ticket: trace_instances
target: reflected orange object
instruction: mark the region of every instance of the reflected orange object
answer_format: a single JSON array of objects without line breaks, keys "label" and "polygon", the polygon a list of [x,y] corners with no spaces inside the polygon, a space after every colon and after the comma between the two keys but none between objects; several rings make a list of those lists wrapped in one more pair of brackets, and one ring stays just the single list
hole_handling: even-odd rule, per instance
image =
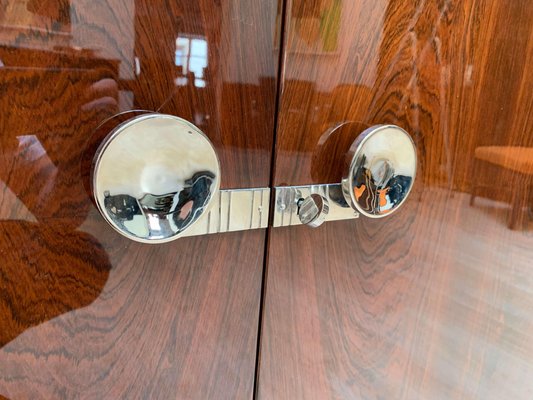
[{"label": "reflected orange object", "polygon": [[387,204],[387,200],[386,196],[388,191],[388,188],[380,190],[378,190],[379,202],[380,207],[386,206]]},{"label": "reflected orange object", "polygon": [[361,187],[354,187],[354,193],[357,200],[360,198],[366,189],[366,185],[362,184]]},{"label": "reflected orange object", "polygon": [[529,175],[533,174],[533,147],[505,146],[482,146],[475,149],[475,158],[518,172]]},{"label": "reflected orange object", "polygon": [[473,205],[478,192],[478,187],[482,185],[478,183],[480,168],[478,164],[480,160],[497,166],[510,171],[514,174],[514,181],[511,181],[512,188],[511,209],[508,225],[510,229],[515,229],[520,219],[520,215],[523,207],[527,205],[529,199],[531,186],[533,182],[533,147],[509,146],[480,146],[475,149],[474,178],[472,182],[470,205]]}]

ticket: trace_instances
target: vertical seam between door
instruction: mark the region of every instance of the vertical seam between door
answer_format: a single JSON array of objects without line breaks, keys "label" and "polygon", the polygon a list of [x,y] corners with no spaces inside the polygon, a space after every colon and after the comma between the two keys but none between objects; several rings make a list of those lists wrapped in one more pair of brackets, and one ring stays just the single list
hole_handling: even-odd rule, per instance
[{"label": "vertical seam between door", "polygon": [[[274,184],[276,168],[276,152],[277,134],[279,127],[279,112],[281,105],[281,98],[283,86],[283,76],[285,61],[285,29],[286,17],[289,0],[283,0],[281,7],[278,62],[276,93],[276,101],[274,113],[274,128],[271,152],[270,173],[270,178],[269,187],[271,188],[270,195],[270,209],[275,206],[275,195]],[[261,352],[262,335],[264,312],[264,308],[268,274],[269,245],[272,226],[273,212],[269,209],[269,220],[268,227],[265,234],[263,265],[260,298],[257,337],[254,381],[252,398],[257,399],[258,397],[260,372]]]}]

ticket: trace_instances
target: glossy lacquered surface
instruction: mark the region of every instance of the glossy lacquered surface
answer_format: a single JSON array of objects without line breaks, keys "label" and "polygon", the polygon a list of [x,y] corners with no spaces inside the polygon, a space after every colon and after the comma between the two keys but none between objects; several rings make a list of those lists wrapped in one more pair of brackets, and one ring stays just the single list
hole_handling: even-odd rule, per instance
[{"label": "glossy lacquered surface", "polygon": [[92,202],[88,185],[91,159],[99,143],[119,122],[140,112],[109,122],[104,134],[92,133],[107,117],[133,109],[155,111],[185,118],[204,132],[215,147],[224,173],[220,188],[268,187],[273,132],[278,50],[277,1],[99,1],[12,1],[2,2],[0,20],[0,256],[0,395],[12,398],[250,398],[253,388],[264,241],[264,230],[185,239],[155,247],[132,242],[120,236],[102,219]]},{"label": "glossy lacquered surface", "polygon": [[[276,148],[275,186],[339,183],[343,172],[343,156],[359,132],[375,124],[396,124],[411,134],[417,147],[419,160],[416,180],[408,201],[389,218],[328,222],[316,229],[299,226],[271,229],[257,396],[262,399],[528,399],[532,398],[533,352],[531,337],[533,330],[533,225],[522,199],[515,230],[508,229],[508,216],[515,193],[527,193],[527,174],[486,162],[473,169],[475,149],[480,146],[532,147],[533,62],[533,4],[530,0],[502,1],[324,1],[288,0],[286,9],[283,76]],[[352,127],[331,132],[344,121],[355,121],[361,128]],[[479,187],[473,207],[469,203],[471,186]]]}]

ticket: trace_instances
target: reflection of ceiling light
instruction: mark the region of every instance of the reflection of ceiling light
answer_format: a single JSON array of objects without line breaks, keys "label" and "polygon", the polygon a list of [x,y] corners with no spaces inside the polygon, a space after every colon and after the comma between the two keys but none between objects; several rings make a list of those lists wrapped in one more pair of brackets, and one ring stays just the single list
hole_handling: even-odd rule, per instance
[{"label": "reflection of ceiling light", "polygon": [[[23,135],[16,137],[19,143],[19,148],[24,148],[24,159],[27,161],[34,161],[46,155],[46,151],[38,139],[35,135]],[[51,160],[49,160],[51,164],[53,164]]]},{"label": "reflection of ceiling light", "polygon": [[23,220],[33,222],[38,222],[36,218],[29,210],[13,191],[0,179],[0,191],[2,194],[2,200],[0,203],[0,221],[5,220]]},{"label": "reflection of ceiling light", "polygon": [[138,76],[140,76],[141,71],[141,67],[140,60],[137,56],[136,58],[135,56],[134,61],[135,75]]}]

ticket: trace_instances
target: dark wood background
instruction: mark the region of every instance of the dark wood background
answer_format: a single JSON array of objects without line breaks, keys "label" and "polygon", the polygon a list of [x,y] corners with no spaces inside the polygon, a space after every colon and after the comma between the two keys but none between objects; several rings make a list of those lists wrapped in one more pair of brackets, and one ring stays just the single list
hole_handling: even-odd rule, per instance
[{"label": "dark wood background", "polygon": [[[363,398],[368,399],[531,398],[533,310],[533,239],[531,222],[524,216],[515,232],[506,227],[510,181],[496,169],[483,168],[473,176],[473,150],[480,145],[533,145],[532,116],[533,4],[529,1],[393,1],[288,0],[286,6],[282,87],[276,148],[275,185],[339,182],[345,150],[360,129],[376,123],[397,123],[412,134],[420,153],[419,176],[410,201],[395,215],[383,221],[364,220],[329,223],[316,230],[300,227],[274,229],[270,234],[258,387],[259,399]],[[212,139],[221,158],[224,188],[269,185],[280,33],[280,2],[242,1],[50,1],[5,1],[0,8],[0,109],[0,355],[0,394],[10,398],[142,398],[251,398],[253,387],[265,232],[257,231],[191,238],[153,247],[126,241],[105,224],[95,210],[83,184],[82,158],[97,126],[110,115],[133,109],[161,110],[193,121]],[[177,36],[207,41],[205,88],[192,84],[197,79],[174,63]],[[468,204],[468,191],[473,180],[493,185],[471,208]],[[327,130],[348,119],[356,123],[332,136]]]},{"label": "dark wood background", "polygon": [[[222,188],[263,187],[269,184],[279,46],[277,1],[99,1],[12,1],[0,4],[0,109],[0,379],[0,395],[16,398],[250,398],[253,390],[265,231],[256,231],[183,239],[165,245],[151,246],[130,242],[114,232],[97,213],[83,183],[88,168],[81,165],[85,150],[95,144],[94,128],[111,115],[133,109],[156,110],[186,118],[201,128],[212,140],[222,161]],[[205,41],[203,85],[195,84],[196,77],[176,64],[176,41],[178,37]]]},{"label": "dark wood background", "polygon": [[[275,185],[340,182],[344,153],[361,129],[374,124],[393,123],[411,132],[419,151],[419,172],[411,198],[397,214],[382,220],[360,220],[328,223],[315,230],[301,226],[271,230],[261,345],[258,397],[264,399],[530,399],[533,394],[533,348],[531,337],[533,330],[533,225],[523,209],[521,222],[514,231],[507,229],[510,194],[528,182],[515,172],[505,175],[495,168],[473,172],[474,148],[485,145],[533,146],[532,116],[533,112],[533,4],[530,0],[504,1],[365,1],[288,0],[284,41],[284,66],[276,148]],[[469,189],[474,181],[493,187],[469,207]],[[333,136],[329,130],[345,120],[356,122]]]}]

